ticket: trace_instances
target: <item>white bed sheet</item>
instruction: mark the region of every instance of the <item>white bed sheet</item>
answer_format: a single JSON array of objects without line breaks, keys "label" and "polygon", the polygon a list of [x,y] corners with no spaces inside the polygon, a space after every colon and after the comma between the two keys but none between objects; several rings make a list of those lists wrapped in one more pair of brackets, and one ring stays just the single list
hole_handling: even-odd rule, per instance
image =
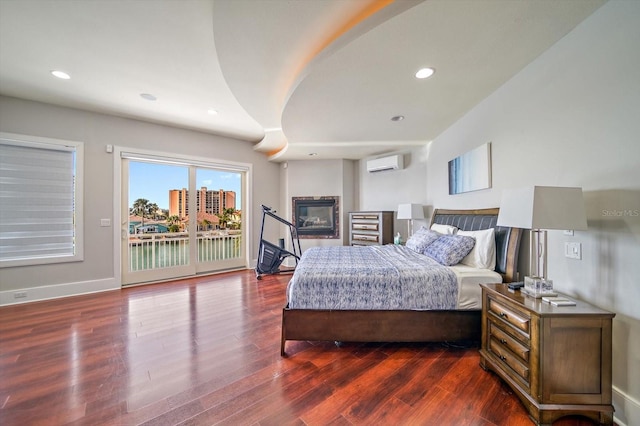
[{"label": "white bed sheet", "polygon": [[502,283],[502,278],[500,274],[492,270],[475,268],[460,264],[449,267],[456,275],[458,282],[458,294],[457,309],[466,310],[480,310],[482,307],[481,292],[481,288],[479,284],[490,283]]}]

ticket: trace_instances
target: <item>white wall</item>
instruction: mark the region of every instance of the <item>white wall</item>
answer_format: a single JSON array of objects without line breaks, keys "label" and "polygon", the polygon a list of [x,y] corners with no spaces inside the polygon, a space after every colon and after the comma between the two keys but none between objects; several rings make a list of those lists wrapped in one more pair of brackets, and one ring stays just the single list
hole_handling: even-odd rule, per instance
[{"label": "white wall", "polygon": [[310,247],[317,246],[338,246],[348,244],[348,212],[354,211],[355,183],[355,163],[350,160],[297,160],[288,162],[282,166],[282,180],[286,193],[281,205],[279,215],[291,221],[292,213],[292,197],[322,196],[338,196],[340,204],[340,216],[339,239],[332,239],[315,238],[313,239],[301,238],[300,243],[303,251]]},{"label": "white wall", "polygon": [[[429,148],[425,141],[425,146],[406,152],[398,153],[404,156],[404,170],[393,170],[371,173],[366,170],[366,159],[359,162],[359,199],[356,209],[363,211],[394,211],[394,234],[400,232],[404,242],[406,240],[408,229],[408,224],[406,220],[396,220],[398,205],[407,203],[422,204],[425,210],[425,217],[430,214],[432,206],[427,205],[427,159]],[[413,229],[418,229],[422,224],[426,224],[426,221],[415,220]]]},{"label": "white wall", "polygon": [[[398,204],[407,203],[416,203],[425,205],[425,216],[431,212],[426,204],[426,168],[428,149],[425,141],[425,146],[408,151],[389,153],[384,155],[399,154],[403,155],[404,169],[370,173],[366,169],[366,160],[356,162],[348,160],[323,160],[289,161],[286,166],[282,166],[281,183],[284,193],[280,208],[284,218],[291,219],[291,198],[295,196],[310,196],[337,195],[341,196],[341,224],[340,239],[302,239],[301,244],[303,250],[312,246],[335,245],[345,245],[349,244],[348,225],[348,212],[353,211],[397,211]],[[395,232],[400,232],[405,240],[408,229],[406,220],[394,220]],[[427,222],[425,221],[415,221],[414,229]]]},{"label": "white wall", "polygon": [[[614,328],[613,370],[616,418],[621,424],[640,425],[640,270],[637,266],[640,255],[640,73],[640,2],[612,0],[497,91],[478,105],[433,142],[427,166],[428,204],[439,207],[474,208],[498,206],[502,189],[532,185],[580,186],[584,189],[589,229],[569,237],[557,230],[549,233],[548,274],[557,289],[616,313]],[[447,161],[485,142],[493,142],[493,189],[453,196],[448,195]],[[565,240],[583,243],[583,260],[566,259],[563,254]]]},{"label": "white wall", "polygon": [[105,146],[109,144],[126,147],[213,159],[253,164],[251,207],[253,233],[249,239],[251,259],[256,259],[259,240],[260,204],[277,205],[280,194],[278,165],[267,161],[265,156],[254,151],[252,143],[177,128],[6,97],[0,97],[0,131],[14,133],[79,141],[85,142],[85,185],[84,189],[85,213],[84,222],[85,254],[83,262],[0,269],[0,303],[13,302],[13,298],[2,298],[11,290],[32,288],[27,299],[32,301],[31,294],[41,297],[51,297],[110,289],[119,287],[119,275],[114,272],[114,227],[100,227],[100,218],[111,218],[113,224],[114,198],[114,156],[105,152]]}]

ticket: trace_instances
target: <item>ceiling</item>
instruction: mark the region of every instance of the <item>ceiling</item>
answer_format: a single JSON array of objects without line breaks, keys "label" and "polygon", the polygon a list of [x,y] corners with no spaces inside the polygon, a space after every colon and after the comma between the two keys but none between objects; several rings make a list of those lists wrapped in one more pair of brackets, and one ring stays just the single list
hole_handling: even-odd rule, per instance
[{"label": "ceiling", "polygon": [[[0,0],[0,94],[165,124],[235,138],[240,143],[251,143],[275,162],[298,159],[358,159],[427,144],[601,6],[607,0],[424,0],[21,0]],[[434,67],[435,75],[419,81],[413,74],[421,67]],[[72,76],[68,81],[52,77],[50,70],[63,70]],[[155,101],[144,100],[140,94],[153,94]],[[400,114],[404,120],[391,121]]]}]

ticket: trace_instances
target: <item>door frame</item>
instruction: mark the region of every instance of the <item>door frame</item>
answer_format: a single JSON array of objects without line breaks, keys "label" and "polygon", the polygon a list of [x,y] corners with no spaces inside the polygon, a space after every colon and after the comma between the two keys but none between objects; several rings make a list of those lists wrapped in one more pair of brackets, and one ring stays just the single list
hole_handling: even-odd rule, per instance
[{"label": "door frame", "polygon": [[[113,146],[113,186],[114,190],[113,194],[113,248],[114,278],[118,287],[122,288],[122,244],[121,244],[123,220],[128,222],[128,217],[122,218],[122,158],[124,154],[134,160],[137,155],[141,161],[153,159],[160,162],[165,161],[171,164],[178,164],[225,169],[245,173],[242,183],[242,188],[244,200],[242,211],[242,228],[246,243],[244,244],[245,258],[244,268],[249,269],[251,264],[250,249],[253,240],[252,217],[252,194],[251,187],[253,168],[251,163],[238,162],[214,158],[204,159],[200,156],[196,156],[119,146]],[[210,273],[225,272],[225,269],[220,271],[213,271]],[[132,285],[143,285],[147,283],[129,284]]]}]

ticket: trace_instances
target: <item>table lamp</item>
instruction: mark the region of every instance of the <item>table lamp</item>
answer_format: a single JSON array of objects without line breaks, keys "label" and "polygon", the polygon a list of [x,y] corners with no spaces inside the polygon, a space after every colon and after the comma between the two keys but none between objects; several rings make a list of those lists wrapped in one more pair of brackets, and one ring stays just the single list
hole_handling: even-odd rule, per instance
[{"label": "table lamp", "polygon": [[525,277],[525,291],[538,295],[538,293],[553,294],[553,288],[552,281],[547,278],[547,230],[587,230],[587,224],[582,189],[578,187],[563,187],[534,186],[519,189],[505,190],[503,194],[496,226],[514,227],[530,230],[530,267],[529,276]]},{"label": "table lamp", "polygon": [[400,204],[398,207],[397,219],[402,220],[409,220],[408,225],[408,231],[407,238],[413,234],[413,219],[424,219],[424,213],[423,206],[419,204]]}]

